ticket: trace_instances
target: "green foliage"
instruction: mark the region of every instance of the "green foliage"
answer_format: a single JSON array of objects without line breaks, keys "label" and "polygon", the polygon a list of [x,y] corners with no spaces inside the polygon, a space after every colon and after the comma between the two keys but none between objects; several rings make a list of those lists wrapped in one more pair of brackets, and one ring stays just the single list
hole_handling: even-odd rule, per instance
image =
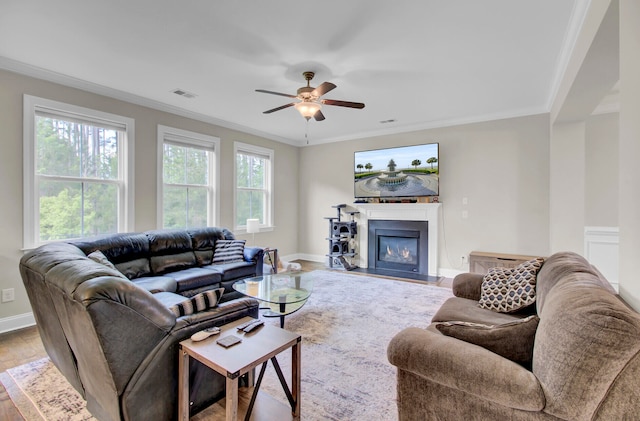
[{"label": "green foliage", "polygon": [[40,241],[56,240],[116,232],[118,224],[118,152],[119,144],[117,131],[78,122],[61,120],[38,116],[36,120],[36,172],[38,176],[39,196]]},{"label": "green foliage", "polygon": [[165,143],[163,157],[163,228],[191,228],[207,226],[207,219],[209,202],[208,198],[209,168],[209,152],[203,149]]},{"label": "green foliage", "polygon": [[414,159],[411,163],[411,165],[415,167],[417,169],[418,166],[422,164],[421,160],[417,159]]},{"label": "green foliage", "polygon": [[237,178],[236,183],[237,188],[236,197],[236,224],[241,226],[246,224],[246,220],[250,218],[258,218],[261,224],[265,223],[267,197],[266,198],[267,190],[266,181],[267,159],[253,155],[238,153],[236,159]]},{"label": "green foliage", "polygon": [[438,159],[435,157],[429,157],[426,162],[431,165],[431,169],[433,170],[433,164],[438,162]]}]

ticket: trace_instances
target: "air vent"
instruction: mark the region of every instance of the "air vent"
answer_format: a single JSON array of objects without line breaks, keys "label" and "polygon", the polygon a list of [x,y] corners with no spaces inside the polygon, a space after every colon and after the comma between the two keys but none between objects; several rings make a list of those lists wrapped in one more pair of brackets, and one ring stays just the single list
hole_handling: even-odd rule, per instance
[{"label": "air vent", "polygon": [[196,97],[197,95],[193,93],[180,89],[176,89],[170,92],[172,92],[172,93],[191,99]]}]

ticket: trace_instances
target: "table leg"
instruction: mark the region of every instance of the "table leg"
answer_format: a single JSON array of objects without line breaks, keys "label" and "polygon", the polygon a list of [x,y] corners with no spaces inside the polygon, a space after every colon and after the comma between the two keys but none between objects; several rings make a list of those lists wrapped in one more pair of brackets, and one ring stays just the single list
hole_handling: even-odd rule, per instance
[{"label": "table leg", "polygon": [[237,421],[238,411],[238,376],[231,378],[227,374],[226,383],[226,421]]},{"label": "table leg", "polygon": [[302,342],[298,341],[292,348],[292,395],[296,406],[292,410],[292,415],[296,420],[300,420],[301,404],[301,348]]},{"label": "table leg", "polygon": [[178,369],[179,373],[178,384],[178,421],[189,421],[189,358],[189,354],[184,351],[185,350],[180,349],[179,356],[179,365]]}]

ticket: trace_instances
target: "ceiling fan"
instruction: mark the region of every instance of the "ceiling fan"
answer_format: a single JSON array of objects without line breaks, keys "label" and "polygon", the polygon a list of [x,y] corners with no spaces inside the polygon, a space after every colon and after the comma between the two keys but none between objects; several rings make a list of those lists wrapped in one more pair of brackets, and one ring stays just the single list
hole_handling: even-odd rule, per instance
[{"label": "ceiling fan", "polygon": [[310,82],[316,73],[309,71],[305,71],[303,76],[307,82],[307,86],[299,88],[296,95],[282,93],[259,89],[255,92],[259,92],[288,97],[301,100],[298,102],[294,102],[262,112],[268,114],[294,106],[308,122],[312,116],[317,122],[326,119],[321,111],[322,105],[326,105],[339,106],[360,109],[364,108],[366,104],[339,100],[325,99],[320,99],[321,96],[336,88],[335,84],[328,82],[324,82],[316,88],[310,87]]}]

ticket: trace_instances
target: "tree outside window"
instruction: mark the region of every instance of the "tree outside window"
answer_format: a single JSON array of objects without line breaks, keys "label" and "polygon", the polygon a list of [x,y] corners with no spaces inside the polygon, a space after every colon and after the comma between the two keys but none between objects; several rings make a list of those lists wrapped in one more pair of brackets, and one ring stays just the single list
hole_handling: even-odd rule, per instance
[{"label": "tree outside window", "polygon": [[209,192],[209,152],[205,150],[174,145],[165,143],[164,148],[164,156],[163,175],[164,179],[163,202],[163,228],[189,228],[204,227],[208,226]]},{"label": "tree outside window", "polygon": [[92,125],[36,115],[36,170],[39,192],[39,242],[115,233],[118,227],[118,174],[119,170],[118,151],[119,138],[123,136],[123,132]]},{"label": "tree outside window", "polygon": [[127,221],[132,213],[128,187],[132,173],[127,166],[127,154],[131,149],[133,120],[80,107],[25,95],[24,111],[25,125],[25,172],[24,187],[25,203],[24,240],[25,248],[34,247],[45,242],[116,233],[127,229]]},{"label": "tree outside window", "polygon": [[160,191],[157,196],[161,198],[158,215],[162,228],[197,228],[215,225],[215,207],[217,199],[215,195],[217,179],[216,169],[218,156],[216,152],[219,146],[219,139],[214,137],[158,125],[158,146],[163,153],[159,165],[161,169]]},{"label": "tree outside window", "polygon": [[261,226],[271,226],[271,206],[272,176],[271,172],[273,156],[273,151],[266,149],[244,144],[236,143],[236,198],[235,221],[236,227],[245,227],[247,219],[254,218],[259,220]]}]

